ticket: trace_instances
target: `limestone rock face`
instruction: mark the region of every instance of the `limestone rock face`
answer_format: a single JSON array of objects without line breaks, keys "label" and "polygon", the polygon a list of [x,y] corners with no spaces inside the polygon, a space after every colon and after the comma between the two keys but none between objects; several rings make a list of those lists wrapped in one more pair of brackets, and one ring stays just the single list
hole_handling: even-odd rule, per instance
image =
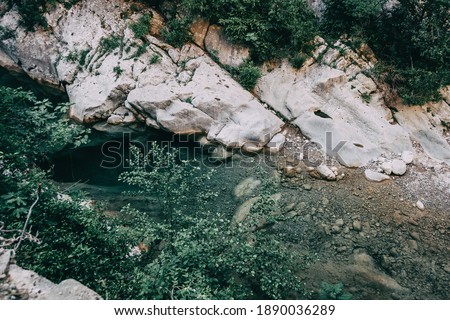
[{"label": "limestone rock face", "polygon": [[[337,159],[343,164],[350,167],[358,167],[365,164],[375,157],[385,152],[399,153],[405,150],[412,150],[412,146],[407,133],[401,126],[389,124],[390,112],[385,106],[373,80],[364,75],[363,71],[370,68],[375,62],[360,57],[346,46],[339,42],[335,44],[340,50],[329,48],[321,39],[317,39],[321,44],[315,54],[316,58],[322,55],[321,61],[307,60],[304,66],[299,70],[294,69],[286,62],[263,76],[258,83],[257,92],[261,99],[294,123],[314,142],[319,143],[323,149],[329,152],[336,151]],[[344,143],[339,149],[339,143]]]},{"label": "limestone rock face", "polygon": [[[45,16],[53,33],[43,31],[27,32],[17,25],[19,18],[16,12],[7,12],[0,22],[17,33],[15,38],[7,42],[0,54],[0,64],[14,71],[21,69],[36,80],[58,86],[63,83],[71,103],[70,117],[82,123],[94,124],[94,128],[102,131],[119,132],[139,131],[138,124],[181,134],[201,133],[207,136],[209,140],[222,143],[225,147],[236,148],[250,145],[254,148],[263,148],[280,130],[284,123],[235,81],[197,46],[189,43],[179,50],[155,38],[164,22],[157,12],[151,12],[153,17],[150,32],[145,39],[136,39],[129,27],[133,21],[138,21],[140,16],[151,9],[132,14],[128,20],[122,18],[122,13],[129,12],[130,3],[120,0],[99,0],[95,1],[81,1],[68,10],[61,6]],[[220,28],[210,26],[206,22],[198,24],[196,36],[201,46],[204,38],[208,50],[218,50],[223,63],[236,66],[249,54],[247,49],[231,45],[222,35]]]},{"label": "limestone rock face", "polygon": [[211,25],[208,30],[204,42],[206,50],[211,54],[215,55],[221,63],[227,65],[235,67],[239,66],[245,59],[249,58],[250,54],[249,49],[244,47],[238,46],[230,43],[225,37],[220,26]]}]

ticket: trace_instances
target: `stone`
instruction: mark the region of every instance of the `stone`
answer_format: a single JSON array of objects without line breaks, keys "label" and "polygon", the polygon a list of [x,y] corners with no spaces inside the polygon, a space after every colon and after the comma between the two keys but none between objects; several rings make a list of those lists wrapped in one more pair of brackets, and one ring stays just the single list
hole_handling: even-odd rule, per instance
[{"label": "stone", "polygon": [[344,225],[344,220],[340,218],[341,219],[337,219],[335,222],[335,225],[341,227]]},{"label": "stone", "polygon": [[101,296],[92,290],[83,285],[77,281],[72,279],[68,279],[63,281],[57,285],[53,287],[45,293],[38,298],[41,300],[102,300]]},{"label": "stone", "polygon": [[402,157],[402,159],[407,165],[412,163],[414,160],[414,153],[411,151],[404,151],[402,154],[401,159]]},{"label": "stone", "polygon": [[307,184],[303,185],[304,190],[309,191],[310,191],[312,190],[312,186],[310,184]]},{"label": "stone", "polygon": [[392,174],[392,162],[388,161],[389,162],[384,162],[381,164],[381,168],[385,174],[386,173],[388,175]]},{"label": "stone", "polygon": [[336,180],[336,176],[331,169],[327,166],[323,164],[319,166],[314,170],[318,175],[321,178],[329,181],[333,181]]},{"label": "stone", "polygon": [[209,22],[207,20],[201,19],[196,19],[191,25],[190,29],[194,43],[201,47],[203,50],[204,48],[204,43],[206,35],[208,31],[209,26]]},{"label": "stone", "polygon": [[268,149],[269,147],[269,152],[273,154],[280,152],[283,148],[286,141],[286,137],[281,133],[278,133],[273,137],[267,145]]},{"label": "stone", "polygon": [[422,201],[420,201],[420,200],[416,202],[416,207],[420,210],[424,210],[425,208],[425,207]]},{"label": "stone", "polygon": [[359,220],[355,220],[354,222],[353,220],[353,228],[354,230],[359,232],[360,231],[362,230],[362,225],[360,221]]},{"label": "stone", "polygon": [[261,184],[261,181],[253,177],[248,177],[242,181],[235,187],[234,191],[234,195],[238,198],[240,198],[252,195],[255,191]]},{"label": "stone", "polygon": [[420,241],[420,235],[416,232],[411,232],[410,235],[414,240],[419,241]]},{"label": "stone", "polygon": [[384,174],[372,171],[373,170],[366,169],[364,173],[365,177],[368,181],[375,182],[380,182],[391,179],[390,177]]},{"label": "stone", "polygon": [[250,54],[250,50],[248,48],[233,44],[228,41],[223,33],[222,27],[215,25],[211,25],[208,30],[206,36],[204,40],[204,44],[207,51],[211,54],[217,57],[221,64],[237,67],[241,65],[244,61],[249,58]]},{"label": "stone", "polygon": [[408,246],[413,250],[417,251],[418,249],[418,245],[416,240],[408,240]]},{"label": "stone", "polygon": [[397,160],[397,159],[392,161],[392,173],[395,175],[401,176],[405,174],[407,170],[407,167],[405,162],[401,160]]},{"label": "stone", "polygon": [[0,251],[0,275],[2,275],[6,274],[6,271],[8,267],[11,257],[11,251],[9,250],[7,250],[3,252]]},{"label": "stone", "polygon": [[419,106],[415,106],[411,107],[407,106],[398,107],[398,111],[394,116],[401,126],[407,130],[414,140],[418,141],[428,155],[432,158],[444,162],[448,165],[450,164],[450,146],[446,140],[442,135],[442,132],[431,123],[425,111]]},{"label": "stone", "polygon": [[[232,223],[237,224],[242,223],[248,216],[252,207],[260,198],[261,197],[255,197],[245,201],[243,204],[238,207],[232,219]],[[271,199],[277,202],[281,199],[281,193],[278,193],[271,196]],[[279,214],[279,212],[274,212],[273,215]]]}]

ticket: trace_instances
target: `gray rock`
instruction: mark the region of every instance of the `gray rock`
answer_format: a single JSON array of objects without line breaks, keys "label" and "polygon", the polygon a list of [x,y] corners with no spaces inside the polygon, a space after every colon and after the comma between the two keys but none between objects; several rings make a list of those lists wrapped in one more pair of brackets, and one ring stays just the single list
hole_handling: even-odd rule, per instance
[{"label": "gray rock", "polygon": [[320,176],[322,178],[326,180],[332,181],[336,180],[336,176],[332,170],[327,166],[323,164],[322,164],[315,169]]},{"label": "gray rock", "polygon": [[425,207],[422,201],[421,202],[420,200],[416,202],[416,207],[420,210],[424,210]]},{"label": "gray rock", "polygon": [[281,133],[278,133],[273,137],[267,145],[268,148],[270,153],[277,153],[283,148],[286,141],[286,137]]},{"label": "gray rock", "polygon": [[392,173],[400,176],[405,174],[407,170],[407,167],[405,162],[401,160],[397,160],[397,159],[392,161]]},{"label": "gray rock", "polygon": [[392,162],[391,162],[387,161],[389,162],[384,162],[381,164],[381,168],[383,171],[384,172],[388,175],[392,174]]},{"label": "gray rock", "polygon": [[72,279],[68,279],[63,281],[59,284],[53,287],[45,293],[38,298],[41,300],[102,300],[101,296],[92,290],[83,285],[77,281]]},{"label": "gray rock", "polygon": [[312,190],[312,186],[310,184],[306,184],[304,185],[303,186],[304,190],[308,191]]},{"label": "gray rock", "polygon": [[[325,64],[332,65],[340,57],[339,50],[329,48],[324,57],[325,63],[321,64],[308,61],[310,66],[297,71],[286,62],[261,77],[256,88],[256,92],[261,99],[301,129],[302,133],[325,149],[327,145],[327,137],[326,132],[331,132],[333,149],[341,141],[345,143],[340,150],[334,150],[336,154],[332,154],[340,163],[350,167],[359,167],[384,153],[400,153],[404,151],[413,149],[408,133],[399,125],[389,123],[389,112],[378,93],[372,94],[372,99],[368,107],[361,99],[359,92],[369,92],[377,88],[371,79],[361,74],[362,69],[370,69],[369,63],[363,61],[346,46],[345,51],[352,57],[348,59],[340,59],[342,64],[335,63],[335,68],[330,67]],[[358,62],[350,67],[347,61],[358,60]],[[347,81],[350,76],[356,77],[354,82]]]},{"label": "gray rock", "polygon": [[375,182],[380,182],[391,179],[390,177],[384,174],[372,171],[372,170],[367,169],[364,173],[365,177],[368,181]]},{"label": "gray rock", "polygon": [[353,228],[354,230],[359,232],[360,231],[362,230],[362,225],[360,221],[359,220],[355,220],[354,222],[353,220]]},{"label": "gray rock", "polygon": [[340,218],[341,219],[337,219],[335,223],[336,226],[342,227],[344,224],[344,220]]},{"label": "gray rock", "polygon": [[229,65],[235,67],[237,67],[242,64],[245,59],[249,58],[250,52],[248,48],[233,44],[228,41],[223,33],[222,27],[215,25],[211,25],[208,29],[204,42],[206,50],[211,54],[216,56],[222,64]]},{"label": "gray rock", "polygon": [[407,165],[412,163],[414,160],[414,153],[411,151],[404,151],[402,154],[401,159],[402,157],[402,159]]},{"label": "gray rock", "polygon": [[5,274],[9,264],[11,256],[11,251],[9,250],[7,250],[3,252],[0,252],[0,275],[4,275]]}]

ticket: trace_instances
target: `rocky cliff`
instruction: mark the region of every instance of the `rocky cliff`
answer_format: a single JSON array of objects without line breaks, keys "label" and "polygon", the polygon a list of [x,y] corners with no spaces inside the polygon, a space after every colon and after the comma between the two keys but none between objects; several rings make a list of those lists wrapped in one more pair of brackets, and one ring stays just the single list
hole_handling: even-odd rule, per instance
[{"label": "rocky cliff", "polygon": [[[243,148],[249,151],[258,151],[265,147],[285,125],[291,123],[298,127],[305,136],[327,147],[326,132],[332,132],[331,150],[341,141],[347,141],[335,156],[344,166],[359,167],[382,155],[392,158],[403,152],[414,152],[413,141],[417,141],[430,158],[450,164],[450,148],[445,136],[446,124],[450,122],[449,90],[443,90],[445,99],[438,103],[410,108],[397,104],[388,106],[381,86],[371,79],[370,70],[377,61],[367,46],[354,50],[340,42],[329,44],[318,37],[315,55],[308,59],[300,70],[294,69],[286,61],[267,63],[254,92],[245,91],[220,65],[238,66],[248,55],[248,49],[231,45],[221,33],[221,28],[199,20],[192,28],[194,43],[189,43],[178,49],[160,41],[159,36],[164,20],[157,12],[147,9],[137,12],[130,10],[131,2],[97,0],[93,1],[81,1],[69,9],[59,6],[45,16],[49,28],[30,32],[19,26],[19,15],[14,9],[7,11],[3,9],[0,25],[14,34],[0,44],[0,66],[16,73],[24,73],[36,81],[67,93],[71,104],[70,117],[79,122],[90,124],[97,130],[112,132],[139,131],[149,127],[181,134],[197,134],[205,136],[209,142],[220,144],[229,149]],[[129,26],[145,14],[152,15],[150,33],[138,40]],[[314,2],[319,9],[321,2]]]}]

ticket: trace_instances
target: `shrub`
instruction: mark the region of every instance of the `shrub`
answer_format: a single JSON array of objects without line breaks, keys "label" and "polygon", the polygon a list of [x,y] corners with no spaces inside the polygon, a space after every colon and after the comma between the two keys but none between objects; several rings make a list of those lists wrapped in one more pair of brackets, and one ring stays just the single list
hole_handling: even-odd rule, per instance
[{"label": "shrub", "polygon": [[300,69],[303,65],[307,58],[307,55],[302,54],[298,54],[296,55],[290,59],[290,62],[293,67],[297,69]]},{"label": "shrub", "polygon": [[159,54],[155,53],[150,57],[150,64],[156,64],[160,62],[162,58],[161,57]]},{"label": "shrub", "polygon": [[137,22],[131,24],[130,27],[134,34],[136,38],[140,39],[141,38],[142,38],[150,32],[151,25],[152,15],[151,13],[146,13],[141,16]]},{"label": "shrub", "polygon": [[179,48],[183,46],[187,42],[192,40],[191,36],[188,31],[188,27],[190,20],[186,18],[181,19],[177,17],[176,19],[168,21],[165,27],[161,31],[161,35],[164,40],[168,43],[174,46]]},{"label": "shrub", "polygon": [[321,283],[321,288],[319,292],[319,296],[321,300],[348,300],[352,299],[352,295],[344,291],[344,284],[342,283],[330,284],[326,282]]},{"label": "shrub", "polygon": [[113,72],[115,73],[116,79],[117,80],[123,72],[123,68],[122,70],[121,67],[118,65],[113,68]]},{"label": "shrub", "polygon": [[252,90],[256,85],[261,73],[260,69],[256,66],[250,61],[245,61],[238,69],[238,80],[239,82],[242,86],[243,87],[248,90]]}]

